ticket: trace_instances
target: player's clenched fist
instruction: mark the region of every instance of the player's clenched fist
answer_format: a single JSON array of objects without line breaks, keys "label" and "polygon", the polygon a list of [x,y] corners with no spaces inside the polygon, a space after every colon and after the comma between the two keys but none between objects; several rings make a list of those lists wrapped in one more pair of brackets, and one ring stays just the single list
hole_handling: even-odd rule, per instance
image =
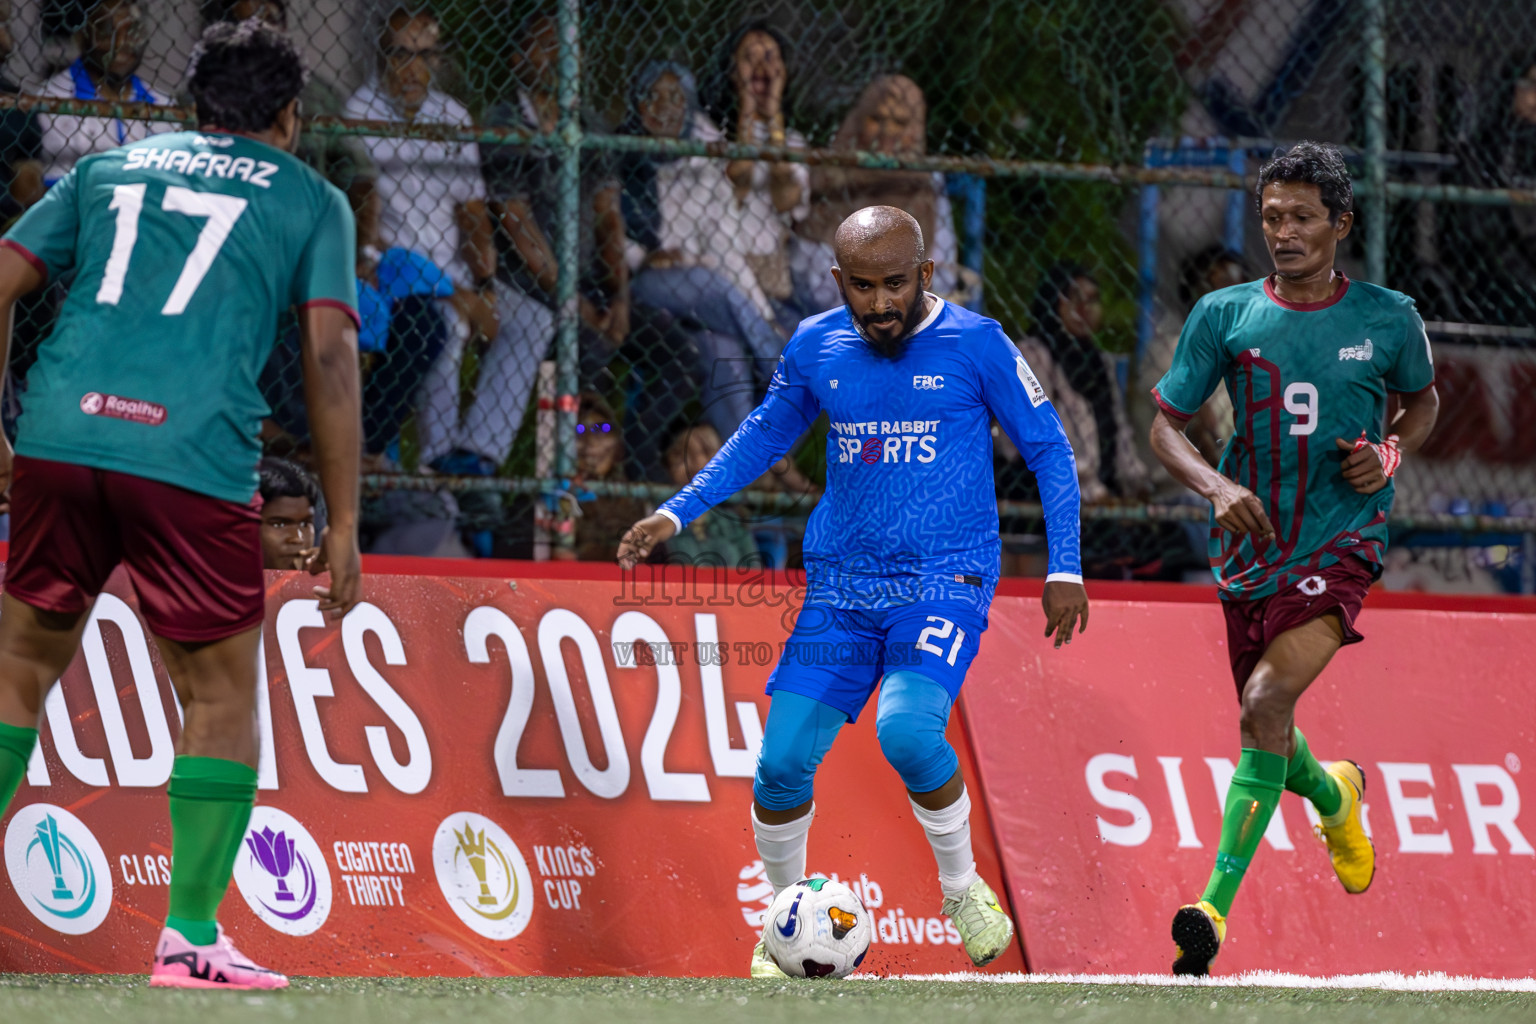
[{"label": "player's clenched fist", "polygon": [[672,537],[675,532],[673,521],[663,514],[655,513],[637,522],[624,535],[617,550],[616,559],[621,568],[627,571],[648,558],[655,545]]},{"label": "player's clenched fist", "polygon": [[1259,498],[1246,488],[1223,478],[1221,484],[1211,497],[1216,523],[1233,534],[1252,534],[1261,539],[1273,537],[1274,530]]},{"label": "player's clenched fist", "polygon": [[1048,638],[1055,634],[1055,647],[1059,648],[1065,643],[1070,644],[1075,624],[1077,633],[1083,633],[1087,628],[1089,613],[1088,600],[1084,586],[1079,583],[1056,580],[1045,583],[1042,598],[1042,606],[1046,615],[1047,625],[1044,635]]}]

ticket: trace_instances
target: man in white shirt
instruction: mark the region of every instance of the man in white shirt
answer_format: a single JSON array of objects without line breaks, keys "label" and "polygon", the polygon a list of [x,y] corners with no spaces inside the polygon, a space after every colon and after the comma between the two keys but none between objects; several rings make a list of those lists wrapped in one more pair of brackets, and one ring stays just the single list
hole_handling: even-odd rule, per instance
[{"label": "man in white shirt", "polygon": [[[136,0],[103,0],[91,10],[80,34],[81,57],[45,84],[42,94],[50,97],[155,104],[163,104],[167,100],[151,91],[136,73],[143,57],[146,32],[142,10]],[[45,182],[50,185],[68,173],[80,158],[143,139],[152,134],[179,130],[180,126],[170,122],[135,122],[113,118],[39,114],[45,165]]]},{"label": "man in white shirt", "polygon": [[[493,340],[493,353],[508,346],[511,333],[520,331],[517,298],[494,281],[496,260],[480,167],[479,147],[474,143],[405,138],[368,137],[364,142],[377,169],[381,233],[388,244],[421,253],[449,275],[457,289],[451,306],[455,330],[424,386],[419,427],[424,461],[436,462],[455,452],[466,456],[442,467],[453,473],[491,474],[506,455],[499,435],[489,444],[468,443],[458,415],[458,364],[468,340],[477,333]],[[388,16],[380,38],[380,73],[361,86],[347,102],[343,113],[348,118],[470,126],[473,118],[462,104],[434,86],[443,58],[441,28],[434,15],[401,7]],[[507,414],[514,424],[521,419],[521,408]],[[496,391],[484,379],[480,391]]]}]

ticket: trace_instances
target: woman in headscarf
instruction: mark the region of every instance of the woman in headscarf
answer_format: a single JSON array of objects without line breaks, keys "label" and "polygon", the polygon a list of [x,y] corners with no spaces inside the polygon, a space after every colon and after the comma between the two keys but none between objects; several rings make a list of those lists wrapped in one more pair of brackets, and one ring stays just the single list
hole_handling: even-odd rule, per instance
[{"label": "woman in headscarf", "polygon": [[[722,161],[704,157],[678,157],[664,153],[632,153],[620,160],[621,204],[629,243],[628,258],[633,272],[630,291],[635,302],[666,310],[695,332],[700,353],[706,415],[722,436],[728,436],[757,403],[753,367],[764,389],[785,340],[770,323],[773,308],[759,286],[740,244],[739,209]],[[705,117],[699,112],[693,75],[675,62],[646,63],[632,79],[628,114],[621,133],[667,138],[693,138]]]},{"label": "woman in headscarf", "polygon": [[[885,170],[853,167],[823,166],[812,170],[812,211],[796,227],[797,239],[790,252],[798,294],[816,311],[832,308],[842,301],[828,270],[834,261],[832,243],[838,225],[851,214],[870,205],[890,205],[910,213],[921,226],[928,256],[936,265],[931,290],[942,295],[952,292],[956,284],[956,240],[951,207],[941,174],[922,171]],[[926,152],[926,100],[914,80],[902,75],[885,75],[872,80],[845,117],[831,145],[834,150],[871,152],[899,156],[920,156]]]}]

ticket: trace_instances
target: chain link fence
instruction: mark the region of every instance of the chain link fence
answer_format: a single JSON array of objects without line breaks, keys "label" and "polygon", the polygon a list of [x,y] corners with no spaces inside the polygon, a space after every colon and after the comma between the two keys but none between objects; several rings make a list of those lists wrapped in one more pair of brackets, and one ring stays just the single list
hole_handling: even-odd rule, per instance
[{"label": "chain link fence", "polygon": [[[9,107],[3,114],[4,216],[12,219],[83,155],[187,123],[180,87],[192,41],[210,19],[257,16],[282,25],[304,46],[312,70],[301,155],[348,195],[358,216],[369,543],[377,550],[608,559],[621,531],[692,475],[761,398],[778,353],[799,320],[841,302],[829,275],[831,234],[842,217],[871,202],[901,206],[919,219],[936,265],[933,291],[999,320],[1023,350],[1061,412],[1079,459],[1088,572],[1108,578],[1195,578],[1205,573],[1205,505],[1164,474],[1146,446],[1150,387],[1166,368],[1186,312],[1202,293],[1269,272],[1250,189],[1259,164],[1280,144],[1308,137],[1342,145],[1357,177],[1358,227],[1339,253],[1345,272],[1413,294],[1434,340],[1443,416],[1429,447],[1401,471],[1389,584],[1440,589],[1535,589],[1536,359],[1536,8],[1509,0],[1053,0],[658,2],[443,0],[432,6],[311,0],[43,0],[10,10]],[[670,546],[669,558],[795,566],[804,522],[824,480],[824,422],[740,500],[709,515]],[[1000,431],[994,450],[1007,573],[1043,574],[1044,538],[1033,478]],[[286,328],[263,375],[268,449],[304,458],[308,443],[294,329]],[[9,394],[25,402],[25,375],[68,282],[30,299],[17,320]],[[1220,392],[1196,421],[1195,442],[1214,460],[1233,428]]]}]

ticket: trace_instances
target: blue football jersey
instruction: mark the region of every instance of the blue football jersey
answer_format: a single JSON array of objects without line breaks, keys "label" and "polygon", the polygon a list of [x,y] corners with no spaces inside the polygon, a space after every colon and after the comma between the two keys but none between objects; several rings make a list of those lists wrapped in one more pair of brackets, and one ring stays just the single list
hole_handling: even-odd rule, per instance
[{"label": "blue football jersey", "polygon": [[992,419],[995,415],[1036,476],[1044,503],[1050,572],[1053,578],[1080,580],[1079,491],[1072,451],[1058,416],[1022,356],[997,322],[931,296],[933,307],[896,360],[878,355],[857,331],[849,311],[841,307],[804,320],[783,351],[766,397],[698,476],[659,509],[682,527],[760,476],[780,458],[824,410],[829,415],[826,491],[810,516],[804,546],[808,602],[847,608],[890,608],[922,600],[971,599],[984,608],[989,603],[1000,571],[1000,545],[993,470]]}]

